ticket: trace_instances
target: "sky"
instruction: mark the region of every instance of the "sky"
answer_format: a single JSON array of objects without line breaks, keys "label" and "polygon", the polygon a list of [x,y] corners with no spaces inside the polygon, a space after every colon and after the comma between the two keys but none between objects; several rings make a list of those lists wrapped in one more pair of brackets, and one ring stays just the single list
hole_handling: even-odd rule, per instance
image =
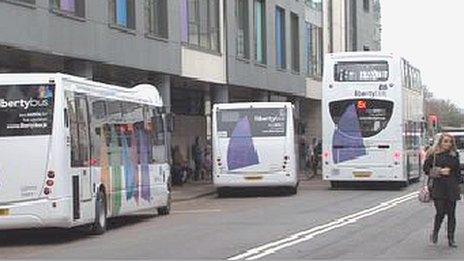
[{"label": "sky", "polygon": [[436,98],[449,99],[460,107],[464,109],[464,0],[381,0],[382,30],[382,50],[395,53],[407,59],[414,66],[421,70],[423,84],[427,85]]}]

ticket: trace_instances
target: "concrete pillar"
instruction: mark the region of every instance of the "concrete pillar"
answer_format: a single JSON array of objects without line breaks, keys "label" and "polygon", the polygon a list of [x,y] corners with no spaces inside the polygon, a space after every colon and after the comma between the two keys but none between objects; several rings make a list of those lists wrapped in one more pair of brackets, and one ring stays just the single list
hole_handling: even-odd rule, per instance
[{"label": "concrete pillar", "polygon": [[[170,113],[171,111],[171,76],[167,75],[161,75],[159,80],[155,85],[157,88],[163,101],[163,104],[166,109],[166,113]],[[166,135],[167,153],[167,157],[170,163],[172,163],[171,152],[171,147],[172,135],[169,131]],[[173,117],[172,120],[174,120]]]},{"label": "concrete pillar", "polygon": [[208,88],[204,93],[204,109],[206,120],[206,141],[209,145],[211,140],[212,134],[212,119],[211,115],[212,109],[212,96],[214,96],[214,92],[212,95],[212,93],[214,89],[208,83]]},{"label": "concrete pillar", "polygon": [[167,75],[163,75],[159,77],[161,78],[160,79],[159,83],[156,86],[158,89],[162,98],[163,102],[167,112],[171,112],[171,76]]},{"label": "concrete pillar", "polygon": [[64,63],[64,72],[73,75],[86,78],[90,80],[92,80],[94,75],[93,66],[94,65],[90,62],[77,60],[69,60]]},{"label": "concrete pillar", "polygon": [[229,90],[229,86],[216,85],[212,90],[213,93],[212,98],[213,104],[216,103],[228,103],[230,100]]}]

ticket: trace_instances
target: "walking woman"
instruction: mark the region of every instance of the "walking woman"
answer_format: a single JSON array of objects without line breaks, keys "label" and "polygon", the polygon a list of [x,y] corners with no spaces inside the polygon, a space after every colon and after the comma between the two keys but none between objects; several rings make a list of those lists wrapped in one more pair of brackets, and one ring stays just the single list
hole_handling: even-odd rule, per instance
[{"label": "walking woman", "polygon": [[448,220],[447,224],[448,240],[449,246],[454,248],[457,247],[454,236],[456,224],[455,210],[456,206],[456,201],[460,199],[459,176],[459,168],[460,166],[459,157],[457,153],[455,139],[450,134],[444,133],[440,137],[437,145],[433,147],[428,151],[426,160],[424,164],[424,172],[430,177],[432,186],[430,193],[433,200],[436,211],[433,230],[431,237],[431,243],[436,244],[438,240],[438,234],[443,220],[446,214]]}]

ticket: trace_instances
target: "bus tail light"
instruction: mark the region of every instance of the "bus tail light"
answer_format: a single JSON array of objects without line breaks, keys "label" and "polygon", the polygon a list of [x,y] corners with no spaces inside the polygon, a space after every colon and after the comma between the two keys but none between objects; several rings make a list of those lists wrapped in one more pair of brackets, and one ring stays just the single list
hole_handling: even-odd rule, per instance
[{"label": "bus tail light", "polygon": [[222,165],[221,159],[219,158],[217,158],[217,163],[220,168]]},{"label": "bus tail light", "polygon": [[48,196],[52,191],[52,189],[51,189],[55,183],[54,178],[56,177],[55,172],[56,171],[50,170],[47,173],[47,178],[45,184],[45,186],[43,190],[44,195]]},{"label": "bus tail light", "polygon": [[395,165],[398,165],[400,160],[401,160],[401,152],[397,151],[393,154],[393,160],[395,161]]},{"label": "bus tail light", "polygon": [[330,155],[330,152],[329,151],[325,151],[323,154],[324,160],[328,160]]},{"label": "bus tail light", "polygon": [[47,177],[51,179],[55,178],[55,172],[51,170],[49,172],[48,170]]}]

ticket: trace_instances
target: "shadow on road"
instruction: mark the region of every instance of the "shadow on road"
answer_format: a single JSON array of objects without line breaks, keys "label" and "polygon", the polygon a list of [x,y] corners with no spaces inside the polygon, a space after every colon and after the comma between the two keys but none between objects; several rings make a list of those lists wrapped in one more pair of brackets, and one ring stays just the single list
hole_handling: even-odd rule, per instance
[{"label": "shadow on road", "polygon": [[399,191],[404,189],[408,189],[402,183],[388,182],[369,182],[363,181],[365,182],[343,182],[335,183],[331,188],[330,186],[329,190],[380,190],[395,191]]},{"label": "shadow on road", "polygon": [[220,198],[239,198],[260,197],[285,197],[292,196],[292,195],[287,188],[279,188],[257,187],[259,188],[254,187],[252,188],[232,188],[221,191],[221,193],[217,196]]},{"label": "shadow on road", "polygon": [[[67,229],[50,228],[42,229],[32,229],[10,230],[0,231],[0,249],[5,247],[18,246],[45,245],[53,245],[66,244],[71,242],[88,238],[100,237],[98,236],[89,235],[87,227],[83,227],[78,227]],[[108,220],[108,233],[142,223],[156,216],[151,214],[141,214],[135,215],[112,218]]]}]

